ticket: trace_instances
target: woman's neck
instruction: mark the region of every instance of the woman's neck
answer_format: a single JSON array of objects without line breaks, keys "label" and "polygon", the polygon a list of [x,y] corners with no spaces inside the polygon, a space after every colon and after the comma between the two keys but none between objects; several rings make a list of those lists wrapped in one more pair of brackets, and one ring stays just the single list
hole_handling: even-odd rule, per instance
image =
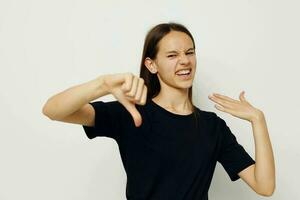
[{"label": "woman's neck", "polygon": [[164,108],[173,112],[185,114],[188,114],[192,112],[192,106],[188,97],[184,98],[169,98],[171,97],[166,98],[166,97],[164,98],[158,95],[159,96],[157,96],[151,99],[154,101],[154,102]]}]

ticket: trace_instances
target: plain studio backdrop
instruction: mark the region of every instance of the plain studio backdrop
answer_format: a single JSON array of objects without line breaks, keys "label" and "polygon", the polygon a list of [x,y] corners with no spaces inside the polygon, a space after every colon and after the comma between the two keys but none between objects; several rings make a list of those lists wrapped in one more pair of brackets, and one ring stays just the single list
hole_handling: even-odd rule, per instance
[{"label": "plain studio backdrop", "polygon": [[[83,1],[59,0],[50,1],[40,0],[0,0],[0,64],[1,68],[0,89],[1,126],[0,153],[0,200],[16,200],[21,199],[42,200],[96,200],[100,199],[125,200],[126,175],[122,165],[117,144],[114,140],[104,137],[88,140],[81,125],[53,121],[42,114],[42,107],[51,96],[70,87],[93,79],[102,74],[128,72],[139,75],[139,67],[145,34],[150,28],[159,23],[173,21],[186,25],[193,35],[196,43],[197,68],[193,87],[195,104],[201,109],[215,112],[225,119],[238,140],[254,159],[255,153],[251,124],[214,108],[214,103],[207,98],[210,93],[217,92],[237,99],[240,92],[245,89],[245,97],[256,107],[262,110],[265,114],[275,157],[277,182],[275,192],[270,200],[299,199],[300,193],[297,186],[300,178],[298,171],[300,167],[299,128],[299,71],[299,1],[248,0],[182,1],[118,1],[114,0],[100,1],[93,0]],[[211,200],[221,199],[226,200],[239,199],[254,200],[267,198],[258,195],[241,179],[233,183],[221,165],[217,163],[209,194]],[[115,100],[111,94],[96,100],[110,101]]]}]

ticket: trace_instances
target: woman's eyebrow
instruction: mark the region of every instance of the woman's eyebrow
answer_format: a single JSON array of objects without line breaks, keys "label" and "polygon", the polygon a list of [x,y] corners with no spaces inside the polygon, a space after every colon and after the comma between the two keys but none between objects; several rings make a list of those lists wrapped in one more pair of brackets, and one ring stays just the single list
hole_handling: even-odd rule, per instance
[{"label": "woman's eyebrow", "polygon": [[[166,52],[167,54],[170,53],[177,53],[177,51],[175,50],[170,51]],[[194,48],[190,48],[187,50],[185,51],[194,50]]]}]

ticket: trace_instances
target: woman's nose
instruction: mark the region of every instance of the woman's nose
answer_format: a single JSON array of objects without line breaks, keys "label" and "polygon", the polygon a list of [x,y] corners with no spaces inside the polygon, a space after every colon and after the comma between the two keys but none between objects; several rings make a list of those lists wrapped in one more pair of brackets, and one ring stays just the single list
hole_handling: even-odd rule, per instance
[{"label": "woman's nose", "polygon": [[183,63],[188,63],[189,61],[189,60],[188,56],[184,54],[185,55],[181,55],[179,61],[179,62],[185,64]]}]

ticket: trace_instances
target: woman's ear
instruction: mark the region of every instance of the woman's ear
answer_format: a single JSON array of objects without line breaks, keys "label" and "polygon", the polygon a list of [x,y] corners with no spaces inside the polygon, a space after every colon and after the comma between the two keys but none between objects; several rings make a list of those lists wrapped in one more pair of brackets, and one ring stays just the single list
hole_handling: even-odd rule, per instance
[{"label": "woman's ear", "polygon": [[148,57],[147,57],[144,62],[144,64],[150,72],[154,74],[158,72],[157,71],[154,61]]}]

